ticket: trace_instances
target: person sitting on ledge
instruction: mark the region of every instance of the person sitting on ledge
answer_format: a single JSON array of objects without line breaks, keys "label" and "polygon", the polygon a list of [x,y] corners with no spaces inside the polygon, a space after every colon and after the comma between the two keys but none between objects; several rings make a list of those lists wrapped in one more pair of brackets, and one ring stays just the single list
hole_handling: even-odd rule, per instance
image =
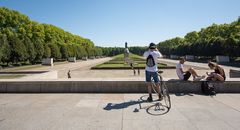
[{"label": "person sitting on ledge", "polygon": [[183,65],[186,60],[184,59],[186,58],[180,58],[180,61],[179,62],[176,66],[176,72],[180,80],[182,80],[187,81],[191,76],[191,75],[193,76],[193,80],[196,81],[198,81],[205,78],[204,74],[203,76],[199,76],[196,72],[192,67],[185,71],[183,69]]},{"label": "person sitting on ledge", "polygon": [[225,73],[223,68],[218,65],[218,64],[211,62],[209,62],[208,65],[210,69],[214,70],[214,72],[208,73],[209,72],[205,73],[209,76],[205,79],[207,80],[218,81],[225,81],[226,79]]}]

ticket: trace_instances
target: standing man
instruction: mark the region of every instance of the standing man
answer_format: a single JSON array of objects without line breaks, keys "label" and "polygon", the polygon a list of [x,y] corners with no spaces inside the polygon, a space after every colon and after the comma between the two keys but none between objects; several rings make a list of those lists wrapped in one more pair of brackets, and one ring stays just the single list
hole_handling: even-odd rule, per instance
[{"label": "standing man", "polygon": [[154,86],[158,87],[155,89],[158,91],[159,99],[160,100],[162,100],[161,89],[159,89],[160,87],[160,80],[158,76],[158,66],[157,59],[161,57],[162,57],[162,55],[158,50],[155,44],[154,43],[150,43],[149,48],[149,50],[145,52],[143,56],[146,58],[146,66],[145,71],[146,81],[148,89],[149,96],[147,100],[150,102],[153,101],[152,96],[151,79],[152,78],[153,78],[156,85]]}]

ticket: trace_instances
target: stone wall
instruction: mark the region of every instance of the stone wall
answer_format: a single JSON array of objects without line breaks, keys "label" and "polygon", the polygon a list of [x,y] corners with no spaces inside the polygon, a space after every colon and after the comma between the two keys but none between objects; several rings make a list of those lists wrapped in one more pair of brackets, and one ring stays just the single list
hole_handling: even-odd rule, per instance
[{"label": "stone wall", "polygon": [[69,57],[68,60],[70,62],[76,62],[76,57]]},{"label": "stone wall", "polygon": [[82,60],[88,60],[88,57],[82,57]]},{"label": "stone wall", "polygon": [[230,61],[229,56],[216,56],[216,61],[219,63],[225,63]]},{"label": "stone wall", "polygon": [[192,55],[187,55],[185,56],[186,60],[191,60],[189,61],[194,60],[194,56]]},{"label": "stone wall", "polygon": [[176,55],[170,55],[170,59],[178,59],[178,56]]},{"label": "stone wall", "polygon": [[42,59],[42,65],[54,66],[53,65],[53,58],[46,58]]},{"label": "stone wall", "polygon": [[[40,93],[38,92],[45,93],[147,93],[147,89],[145,81],[109,81],[111,80],[105,81],[74,81],[55,80],[51,81],[1,81],[0,84],[0,92],[5,92],[12,93],[10,92],[19,93],[25,93],[29,92],[30,93],[35,92]],[[181,81],[165,81],[166,84],[170,93],[201,93],[201,82]],[[214,84],[216,92],[219,93],[239,93],[240,91],[240,82],[238,81],[228,81],[224,82],[212,82],[212,84]]]}]

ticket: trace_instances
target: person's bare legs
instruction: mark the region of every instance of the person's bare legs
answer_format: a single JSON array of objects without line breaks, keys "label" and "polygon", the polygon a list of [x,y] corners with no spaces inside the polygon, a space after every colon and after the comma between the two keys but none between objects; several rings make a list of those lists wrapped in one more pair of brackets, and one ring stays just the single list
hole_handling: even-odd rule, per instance
[{"label": "person's bare legs", "polygon": [[192,74],[193,78],[200,77],[193,68],[189,68],[189,72]]},{"label": "person's bare legs", "polygon": [[149,81],[147,84],[149,96],[149,98],[152,94],[152,89],[151,85],[152,85]]},{"label": "person's bare legs", "polygon": [[219,80],[217,81],[224,81],[224,76],[223,78],[220,74],[214,73],[213,74],[213,78],[214,76],[213,80],[215,81]]},{"label": "person's bare legs", "polygon": [[[160,101],[161,99],[161,88],[159,87],[161,87],[159,83],[155,83],[155,85],[154,86],[159,96]],[[149,97],[152,97],[152,83],[147,83],[148,89]]]},{"label": "person's bare legs", "polygon": [[161,88],[160,83],[155,83],[156,85],[155,84],[156,88],[157,92],[158,92],[159,100],[161,100]]}]

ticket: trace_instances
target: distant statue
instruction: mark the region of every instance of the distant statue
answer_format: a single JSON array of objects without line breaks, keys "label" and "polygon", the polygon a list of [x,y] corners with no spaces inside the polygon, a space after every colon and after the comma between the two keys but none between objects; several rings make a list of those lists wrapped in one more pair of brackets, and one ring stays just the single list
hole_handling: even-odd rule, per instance
[{"label": "distant statue", "polygon": [[125,42],[124,56],[124,59],[125,63],[128,63],[129,59],[129,53],[130,53],[127,46],[127,42]]}]

